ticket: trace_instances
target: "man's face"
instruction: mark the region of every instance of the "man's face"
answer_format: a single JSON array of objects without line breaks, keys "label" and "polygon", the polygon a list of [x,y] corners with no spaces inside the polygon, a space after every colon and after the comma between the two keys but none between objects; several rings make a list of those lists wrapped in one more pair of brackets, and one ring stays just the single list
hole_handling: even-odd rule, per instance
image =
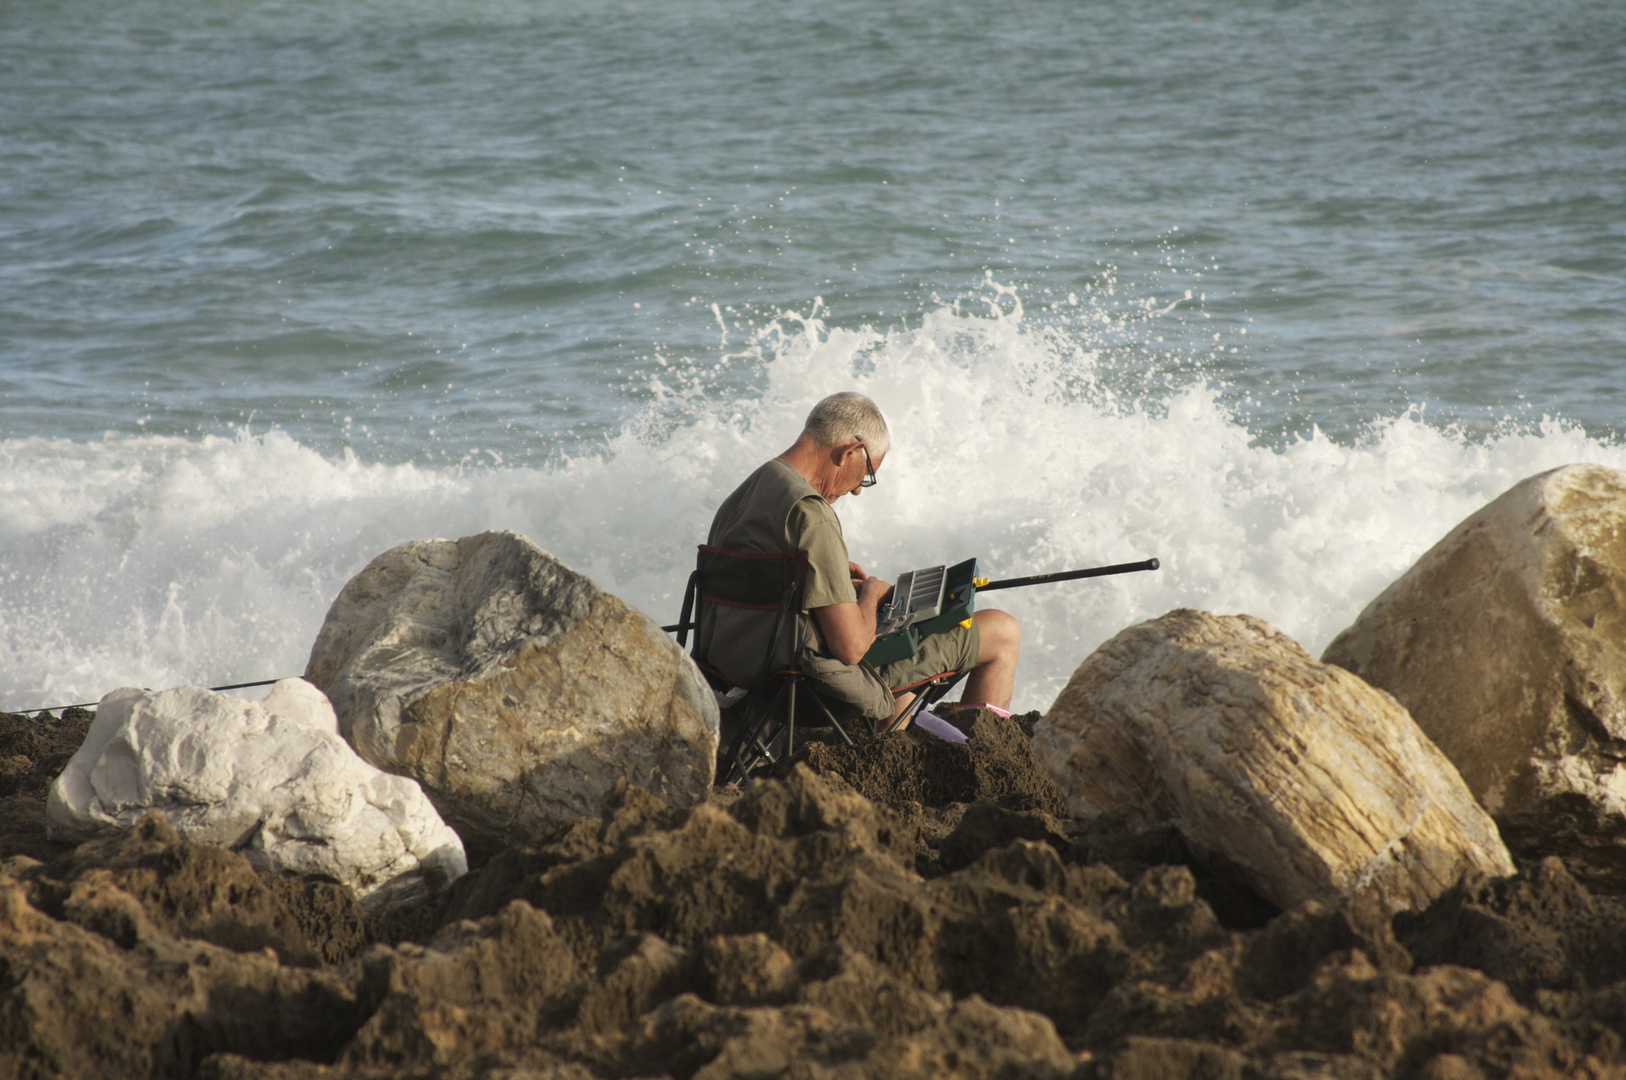
[{"label": "man's face", "polygon": [[884,454],[877,458],[872,458],[863,443],[856,442],[843,448],[839,462],[832,478],[829,491],[823,494],[827,501],[832,503],[844,494],[858,495],[863,487],[872,486],[874,482],[874,475],[884,460]]}]

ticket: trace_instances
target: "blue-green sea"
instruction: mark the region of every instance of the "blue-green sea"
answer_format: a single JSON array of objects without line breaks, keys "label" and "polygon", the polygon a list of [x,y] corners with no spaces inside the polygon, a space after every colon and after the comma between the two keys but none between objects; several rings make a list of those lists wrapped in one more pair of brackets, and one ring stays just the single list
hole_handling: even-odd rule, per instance
[{"label": "blue-green sea", "polygon": [[1026,629],[1016,706],[1043,709],[1088,651],[1123,627],[1180,605],[1263,616],[1315,652],[1456,521],[1525,476],[1574,460],[1626,467],[1626,13],[1618,0],[1059,3],[443,0],[8,0],[0,6],[0,709],[90,701],[116,686],[216,685],[299,673],[331,599],[372,556],[405,539],[514,528],[662,622],[675,621],[680,589],[714,507],[753,466],[790,444],[810,404],[838,388],[869,392],[889,415],[896,443],[875,489],[837,504],[854,557],[880,575],[975,555],[996,578],[1159,556],[1160,572],[992,594]]}]

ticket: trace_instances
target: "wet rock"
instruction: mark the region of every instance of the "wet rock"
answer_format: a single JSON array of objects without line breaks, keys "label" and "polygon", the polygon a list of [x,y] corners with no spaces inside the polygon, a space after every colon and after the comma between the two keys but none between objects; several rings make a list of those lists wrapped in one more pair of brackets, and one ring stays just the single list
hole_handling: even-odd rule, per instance
[{"label": "wet rock", "polygon": [[338,736],[334,713],[321,693],[302,679],[280,680],[262,702],[252,702],[190,686],[156,693],[127,687],[105,696],[84,742],[50,788],[45,812],[54,839],[80,841],[130,830],[150,811],[157,810],[183,838],[240,852],[259,870],[324,876],[348,886],[368,905],[379,909],[409,903],[440,888],[467,869],[460,839],[444,824],[416,784],[369,766]]},{"label": "wet rock", "polygon": [[952,717],[970,736],[966,744],[953,744],[914,730],[879,738],[855,732],[856,746],[811,742],[770,775],[785,775],[799,761],[822,774],[839,776],[866,798],[879,804],[917,803],[928,806],[985,801],[1013,810],[1061,814],[1065,807],[1050,778],[1034,759],[1030,741],[1015,718],[1003,717],[989,710],[959,710]]},{"label": "wet rock", "polygon": [[1571,876],[1557,858],[1526,866],[1516,877],[1493,879],[1477,876],[1465,879],[1423,911],[1395,918],[1396,934],[1420,964],[1452,964],[1474,968],[1506,984],[1520,1001],[1534,1005],[1541,991],[1569,991],[1578,985],[1604,987],[1626,976],[1626,905],[1619,897],[1595,896]]},{"label": "wet rock", "polygon": [[[1114,832],[1104,817],[1066,843],[1050,831],[1020,835],[1045,814],[986,804],[941,808],[958,823],[965,865],[924,878],[909,869],[917,844],[911,819],[803,766],[692,808],[675,806],[629,783],[613,789],[599,813],[499,856],[453,885],[445,904],[417,908],[425,936],[356,952],[331,947],[348,933],[326,919],[276,913],[285,884],[342,889],[311,880],[253,875],[239,855],[183,841],[154,817],[126,836],[92,842],[43,864],[21,856],[1,861],[0,980],[0,1075],[197,1077],[201,1080],[522,1080],[625,1080],[630,1076],[985,1077],[1232,1076],[1273,1080],[1618,1077],[1626,1061],[1626,920],[1619,898],[1594,893],[1551,860],[1511,878],[1468,878],[1420,913],[1390,919],[1379,903],[1303,904],[1242,932],[1220,925],[1188,860],[1188,844],[1171,828]],[[293,933],[304,931],[325,967],[287,967]]]},{"label": "wet rock", "polygon": [[1286,910],[1309,898],[1331,903],[1362,893],[1375,896],[1391,911],[1424,906],[1469,870],[1504,875],[1514,868],[1491,820],[1477,804],[1450,764],[1393,699],[1337,667],[1318,663],[1293,642],[1259,619],[1180,610],[1121,632],[1084,661],[1037,729],[1033,746],[1078,818],[1117,813],[1141,829],[1172,821],[1194,845],[1217,852],[1248,873],[1258,892]]},{"label": "wet rock", "polygon": [[632,1076],[659,1071],[696,1080],[723,1080],[728,1077],[793,1075],[823,1078],[870,1076],[935,1078],[949,1076],[978,1080],[1015,1076],[1060,1080],[1074,1075],[1083,1063],[1061,1043],[1049,1021],[1033,1013],[990,1005],[976,996],[955,1004],[920,1029],[881,1041],[865,1026],[840,1020],[813,1006],[795,1005],[773,1010],[714,1006],[693,995],[682,995],[647,1016],[629,1040],[620,1071]]},{"label": "wet rock", "polygon": [[171,937],[199,939],[240,953],[273,949],[284,962],[313,967],[322,960],[289,904],[241,855],[215,846],[185,842],[157,812],[151,812],[131,832],[81,845],[71,853],[18,875],[31,884],[30,898],[35,907],[57,918],[85,926],[129,949],[137,942],[137,926],[148,922]]},{"label": "wet rock", "polygon": [[381,1001],[342,1052],[341,1064],[358,1067],[440,1063],[533,1044],[540,1034],[569,1020],[582,993],[579,964],[547,914],[516,900],[494,916],[478,922],[462,921],[447,926],[428,946],[404,944],[395,948],[377,947],[364,958],[367,985]]},{"label": "wet rock", "polygon": [[460,834],[482,854],[551,832],[573,818],[595,815],[604,797],[623,776],[679,805],[690,805],[709,793],[719,730],[715,699],[694,664],[654,623],[513,532],[489,532],[461,539],[413,541],[381,554],[345,586],[329,612],[307,663],[306,677],[330,694],[346,737],[363,757],[381,768],[419,780]]},{"label": "wet rock", "polygon": [[797,984],[793,957],[765,934],[759,932],[748,935],[714,937],[702,948],[700,988],[707,1000],[724,1005],[776,1004],[790,998]]},{"label": "wet rock", "polygon": [[1626,472],[1592,465],[1571,465],[1526,479],[1459,524],[1381,594],[1329,645],[1322,658],[1395,695],[1457,768],[1473,793],[1495,817],[1510,847],[1521,856],[1562,855],[1579,875],[1615,890],[1626,889],[1626,634]]},{"label": "wet rock", "polygon": [[1095,1074],[1103,1080],[1171,1080],[1176,1077],[1194,1080],[1242,1080],[1247,1066],[1246,1058],[1230,1048],[1194,1040],[1138,1036],[1127,1039],[1124,1048],[1106,1059]]},{"label": "wet rock", "polygon": [[47,839],[44,809],[47,789],[83,741],[95,714],[85,708],[65,709],[59,718],[45,711],[35,716],[0,713],[0,859],[20,854],[43,860],[54,857],[63,847]]},{"label": "wet rock", "polygon": [[1495,1064],[1493,1075],[1560,1075],[1572,1075],[1587,1056],[1565,1045],[1568,1041],[1552,1021],[1517,1004],[1504,985],[1479,972],[1448,965],[1424,969],[1411,975],[1380,973],[1360,951],[1330,955],[1314,973],[1308,985],[1273,1010],[1284,1020],[1267,1042],[1331,1054],[1354,1055],[1380,1067],[1389,1076],[1416,1070],[1441,1050]]},{"label": "wet rock", "polygon": [[270,952],[240,954],[208,943],[173,939],[149,919],[141,902],[109,881],[86,882],[73,901],[73,918],[53,919],[29,905],[27,885],[0,872],[0,1033],[0,1076],[172,1078],[192,1076],[205,1056],[223,1051],[265,1061],[297,1056],[316,1061],[331,1060],[365,1016],[367,1004],[357,998],[353,982],[329,972],[281,966]]}]

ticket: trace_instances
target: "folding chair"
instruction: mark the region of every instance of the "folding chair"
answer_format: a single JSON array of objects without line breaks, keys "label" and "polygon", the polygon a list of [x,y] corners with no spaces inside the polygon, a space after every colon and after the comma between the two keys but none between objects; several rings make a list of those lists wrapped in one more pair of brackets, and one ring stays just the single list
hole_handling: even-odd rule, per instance
[{"label": "folding chair", "polygon": [[[849,746],[854,743],[845,726],[800,669],[773,666],[786,634],[793,634],[807,572],[806,557],[800,553],[744,553],[700,544],[696,567],[687,584],[677,631],[679,647],[686,647],[688,630],[698,627],[705,604],[774,613],[773,630],[762,641],[761,659],[753,676],[742,684],[735,684],[699,654],[694,660],[719,694],[740,697],[736,704],[723,710],[724,725],[716,776],[718,785],[744,780],[754,769],[794,754],[798,699],[811,700],[827,725]],[[915,689],[918,694],[907,715],[940,698],[961,676],[950,671],[903,690]]]}]

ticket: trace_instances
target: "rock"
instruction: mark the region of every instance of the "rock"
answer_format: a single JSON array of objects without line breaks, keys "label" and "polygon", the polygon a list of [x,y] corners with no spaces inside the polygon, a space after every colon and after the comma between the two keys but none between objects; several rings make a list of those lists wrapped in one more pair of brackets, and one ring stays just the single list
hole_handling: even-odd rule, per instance
[{"label": "rock", "polygon": [[1581,878],[1618,890],[1626,883],[1626,643],[1626,472],[1590,465],[1571,465],[1526,479],[1459,524],[1374,600],[1329,646],[1322,657],[1396,696],[1457,768],[1473,793],[1496,819],[1511,848],[1521,856],[1562,855]]},{"label": "rock", "polygon": [[330,1061],[369,1013],[369,1004],[342,973],[283,966],[269,950],[244,954],[200,941],[176,940],[151,922],[137,899],[106,881],[76,890],[69,920],[52,919],[28,904],[28,887],[0,870],[0,1033],[0,1074],[8,1077],[163,1078],[194,1076],[198,1060],[211,1053],[230,1052],[266,1060],[295,1055]]},{"label": "rock", "polygon": [[718,706],[696,666],[657,625],[515,533],[489,532],[455,541],[423,539],[398,546],[377,557],[345,586],[330,610],[312,650],[305,677],[330,694],[346,738],[375,766],[417,779],[467,841],[485,849],[549,833],[570,819],[596,815],[605,796],[621,777],[684,806],[707,797],[713,777],[718,736]]},{"label": "rock", "polygon": [[[133,831],[83,844],[50,864],[16,876],[30,880],[32,905],[53,917],[80,924],[130,949],[135,943],[134,923],[120,915],[110,923],[99,922],[105,906],[86,900],[115,892],[134,901],[146,922],[170,937],[196,939],[238,952],[274,951],[284,963],[311,967],[321,961],[296,913],[291,911],[274,885],[280,878],[259,875],[245,857],[217,846],[184,842],[157,811],[149,811]],[[349,892],[329,884],[329,888],[355,903]]]},{"label": "rock", "polygon": [[544,842],[513,849],[458,881],[421,935],[383,940],[319,969],[292,967],[254,945],[283,935],[234,854],[186,846],[152,816],[135,835],[82,846],[45,866],[23,857],[0,863],[0,1076],[201,1080],[433,1080],[779,1076],[824,1080],[877,1077],[1242,1077],[1264,1080],[1379,1080],[1386,1077],[1619,1077],[1626,1060],[1626,904],[1588,891],[1553,861],[1510,879],[1469,878],[1420,915],[1391,918],[1374,902],[1297,906],[1256,931],[1220,928],[1184,866],[1152,866],[1128,878],[1062,854],[1048,842],[1016,841],[981,851],[969,866],[926,881],[909,872],[894,813],[803,767],[685,809],[625,784],[604,813]]},{"label": "rock", "polygon": [[1035,731],[1035,752],[1063,792],[1074,817],[1091,818],[1111,811],[1142,829],[1173,821],[1191,843],[1224,856],[1244,871],[1258,892],[1285,909],[1307,900],[1331,902],[1359,894],[1375,896],[1390,912],[1424,906],[1470,870],[1496,875],[1512,873],[1513,865],[1493,825],[1443,754],[1426,739],[1396,701],[1340,668],[1318,663],[1287,637],[1257,618],[1179,610],[1121,632],[1084,661]]},{"label": "rock", "polygon": [[566,1022],[573,1012],[571,998],[580,974],[575,960],[547,914],[517,901],[487,920],[455,924],[442,930],[427,947],[405,943],[394,949],[376,949],[363,958],[369,982],[388,991],[345,1049],[340,1063],[355,1066],[394,1066],[393,1075],[402,1075],[402,1063],[482,1054],[535,1042],[539,1031]]},{"label": "rock", "polygon": [[338,735],[336,718],[324,695],[302,679],[280,680],[259,703],[190,686],[157,692],[122,687],[103,698],[87,737],[48,792],[46,814],[52,838],[74,843],[135,828],[149,810],[158,810],[183,839],[239,851],[259,870],[324,876],[350,886],[369,908],[382,909],[416,900],[467,871],[467,862],[460,841],[413,782],[379,771],[360,759]]}]

